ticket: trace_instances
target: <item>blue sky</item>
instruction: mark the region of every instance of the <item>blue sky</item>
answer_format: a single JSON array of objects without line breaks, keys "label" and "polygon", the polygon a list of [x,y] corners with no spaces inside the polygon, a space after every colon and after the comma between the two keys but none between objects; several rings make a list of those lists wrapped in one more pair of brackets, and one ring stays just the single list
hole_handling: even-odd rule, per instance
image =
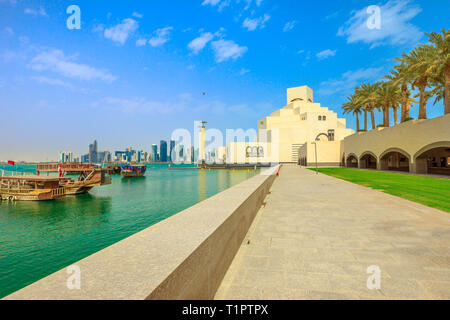
[{"label": "blue sky", "polygon": [[[309,85],[314,91],[314,100],[342,115],[340,106],[357,85],[365,81],[377,81],[394,65],[393,58],[428,39],[423,33],[449,27],[450,2],[446,0],[409,1],[321,0],[316,1],[230,0],[152,1],[36,1],[0,0],[0,103],[3,137],[0,147],[0,159],[16,159],[44,161],[56,159],[59,151],[67,150],[79,155],[87,152],[88,144],[97,138],[100,149],[119,150],[128,146],[149,151],[152,144],[168,138],[174,129],[185,128],[193,131],[193,120],[208,120],[209,126],[223,130],[227,128],[255,128],[257,120],[285,105],[286,87]],[[363,27],[367,18],[366,7],[377,4],[381,9],[381,30],[369,30]],[[66,25],[68,6],[74,4],[81,8],[81,29],[69,30]],[[433,106],[433,98],[428,104],[428,117],[443,115],[442,102]],[[355,128],[353,116],[347,116],[348,126]],[[415,118],[418,112],[417,106],[411,112]]]}]

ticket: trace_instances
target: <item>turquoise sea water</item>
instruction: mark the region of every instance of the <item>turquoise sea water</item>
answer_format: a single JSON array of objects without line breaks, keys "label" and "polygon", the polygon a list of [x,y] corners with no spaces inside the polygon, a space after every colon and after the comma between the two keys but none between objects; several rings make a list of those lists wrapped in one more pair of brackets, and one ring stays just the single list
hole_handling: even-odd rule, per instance
[{"label": "turquoise sea water", "polygon": [[[231,171],[168,170],[167,165],[150,164],[145,177],[128,179],[123,178],[119,175],[113,175],[111,185],[94,188],[89,194],[74,196],[47,202],[0,202],[0,297],[3,297],[83,258],[148,227],[257,174],[257,172]],[[30,166],[19,166],[19,168],[30,169]]]}]

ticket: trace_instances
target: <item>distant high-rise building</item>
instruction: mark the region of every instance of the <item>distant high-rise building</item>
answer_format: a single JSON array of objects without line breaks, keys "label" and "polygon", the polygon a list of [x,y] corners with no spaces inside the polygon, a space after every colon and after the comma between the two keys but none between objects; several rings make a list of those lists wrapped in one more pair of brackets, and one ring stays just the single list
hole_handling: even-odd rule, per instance
[{"label": "distant high-rise building", "polygon": [[106,150],[107,151],[98,151],[97,154],[97,162],[100,163],[105,163],[110,162],[112,161],[112,157],[110,152]]},{"label": "distant high-rise building", "polygon": [[98,147],[97,142],[95,139],[93,143],[89,145],[89,162],[93,163],[97,163],[98,161]]},{"label": "distant high-rise building", "polygon": [[168,161],[167,148],[167,142],[163,140],[161,140],[160,143],[160,162],[166,162]]},{"label": "distant high-rise building", "polygon": [[132,149],[132,147],[128,147],[125,151],[115,151],[115,156],[117,161],[124,162],[137,162],[137,158],[138,156],[135,150]]},{"label": "distant high-rise building", "polygon": [[184,146],[182,145],[180,145],[180,148],[178,156],[182,159],[184,160]]},{"label": "distant high-rise building", "polygon": [[84,163],[88,163],[90,162],[89,158],[89,154],[85,154],[87,155],[82,155],[81,158],[81,162]]},{"label": "distant high-rise building", "polygon": [[66,152],[60,152],[59,157],[59,162],[62,163],[69,163],[73,162],[73,154],[74,153],[65,151]]},{"label": "distant high-rise building", "polygon": [[143,152],[145,151],[141,151],[143,150],[137,152],[137,162],[143,162],[147,161],[147,152]]},{"label": "distant high-rise building", "polygon": [[183,158],[185,162],[192,163],[194,162],[194,152],[195,150],[193,146],[183,146],[182,152],[183,154]]},{"label": "distant high-rise building", "polygon": [[171,140],[170,139],[170,143],[169,158],[169,162],[173,162],[177,160],[176,159],[172,159],[173,157],[176,158],[176,155],[173,155],[173,152],[175,148],[175,141]]},{"label": "distant high-rise building", "polygon": [[154,144],[152,145],[151,154],[152,160],[153,162],[157,162],[158,160],[158,155],[157,157],[158,152],[158,148],[156,144]]}]

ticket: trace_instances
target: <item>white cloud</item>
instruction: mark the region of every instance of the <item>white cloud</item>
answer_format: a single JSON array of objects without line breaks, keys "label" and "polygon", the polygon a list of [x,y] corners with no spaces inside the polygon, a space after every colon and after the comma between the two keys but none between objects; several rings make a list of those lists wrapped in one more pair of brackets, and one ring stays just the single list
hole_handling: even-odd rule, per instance
[{"label": "white cloud", "polygon": [[347,37],[347,43],[363,42],[371,45],[371,48],[381,45],[386,44],[396,45],[411,44],[415,45],[421,38],[422,34],[415,25],[411,24],[409,21],[419,14],[422,10],[419,6],[412,4],[410,0],[390,0],[380,8],[381,25],[379,29],[375,28],[369,28],[367,22],[371,15],[366,12],[367,8],[354,12],[352,16],[338,32],[338,35]]},{"label": "white cloud", "polygon": [[12,61],[13,60],[21,56],[16,52],[10,50],[6,50],[0,53],[0,59],[6,62]]},{"label": "white cloud", "polygon": [[234,3],[240,5],[238,4],[243,4],[244,6],[243,10],[244,9],[245,11],[253,7],[252,5],[255,4],[255,6],[259,7],[261,5],[262,1],[263,0],[205,0],[202,2],[202,6],[204,6],[208,5],[213,7],[217,7],[217,8],[219,12],[223,10],[224,8],[229,6],[233,4]]},{"label": "white cloud", "polygon": [[182,94],[175,97],[174,101],[159,101],[149,100],[143,97],[122,98],[112,97],[106,97],[91,104],[92,107],[97,108],[102,108],[106,110],[115,110],[115,111],[131,115],[154,114],[154,113],[165,114],[171,114],[180,112],[189,108],[188,103],[189,98]]},{"label": "white cloud", "polygon": [[245,68],[243,68],[239,71],[241,72],[239,73],[241,76],[246,74],[250,72],[251,71]]},{"label": "white cloud", "polygon": [[198,54],[214,37],[214,35],[212,33],[208,32],[204,33],[203,33],[198,37],[194,39],[188,44],[188,48],[195,54]]},{"label": "white cloud", "polygon": [[204,0],[202,4],[202,6],[209,5],[214,6],[221,2],[221,0]]},{"label": "white cloud", "polygon": [[6,27],[5,26],[4,31],[8,36],[10,36],[14,35],[14,32],[12,28],[10,27]]},{"label": "white cloud", "polygon": [[29,8],[25,8],[24,13],[36,16],[48,16],[44,8],[41,6],[38,10]]},{"label": "white cloud", "polygon": [[259,28],[262,29],[265,27],[265,23],[270,19],[270,16],[266,14],[265,15],[259,18],[253,19],[246,18],[243,23],[242,27],[246,28],[249,31],[253,31]]},{"label": "white cloud", "polygon": [[119,24],[110,28],[104,30],[104,34],[105,38],[111,39],[113,41],[121,44],[122,45],[125,43],[130,34],[134,32],[138,27],[138,23],[136,20],[129,18],[122,20],[122,23]]},{"label": "white cloud", "polygon": [[373,81],[378,79],[381,77],[383,69],[382,67],[378,68],[368,68],[366,69],[362,68],[355,71],[349,71],[343,74],[340,79],[332,79],[322,82],[320,85],[318,92],[323,95],[331,95],[336,93],[341,92],[347,93],[353,90],[362,83],[366,81]]},{"label": "white cloud", "polygon": [[287,32],[293,30],[294,28],[297,23],[297,21],[289,21],[291,22],[287,22],[283,28],[283,32]]},{"label": "white cloud", "polygon": [[173,27],[167,27],[158,29],[154,32],[155,34],[156,35],[149,40],[149,44],[153,47],[158,47],[163,45],[170,40],[170,33],[173,29]]},{"label": "white cloud", "polygon": [[136,42],[136,46],[138,47],[145,46],[147,43],[147,39],[140,38],[142,39],[138,39]]},{"label": "white cloud", "polygon": [[235,60],[240,57],[241,57],[247,52],[248,48],[244,46],[240,46],[231,40],[224,40],[223,39],[212,42],[212,46],[215,53],[215,58],[217,63],[223,62],[231,59]]},{"label": "white cloud", "polygon": [[98,32],[103,33],[105,28],[106,27],[102,24],[96,24],[98,25],[94,25],[94,27],[92,29],[93,32]]},{"label": "white cloud", "polygon": [[333,50],[327,49],[325,50],[320,52],[316,54],[316,57],[320,60],[322,60],[336,55],[337,50]]},{"label": "white cloud", "polygon": [[44,77],[46,76],[32,76],[31,79],[38,82],[38,83],[51,85],[55,86],[59,86],[69,88],[74,88],[70,84],[63,81],[59,79]]},{"label": "white cloud", "polygon": [[218,11],[222,11],[222,9],[230,5],[231,1],[232,0],[205,0],[202,2],[202,6],[209,5],[215,7],[217,4],[218,8]]},{"label": "white cloud", "polygon": [[134,17],[138,18],[142,18],[143,16],[143,15],[137,12],[133,12],[132,15]]},{"label": "white cloud", "polygon": [[42,52],[33,58],[30,65],[32,69],[39,71],[51,71],[70,78],[76,78],[82,80],[92,80],[97,79],[109,82],[116,80],[118,78],[106,71],[103,71],[87,65],[74,62],[74,58],[66,56],[61,50],[53,49]]}]

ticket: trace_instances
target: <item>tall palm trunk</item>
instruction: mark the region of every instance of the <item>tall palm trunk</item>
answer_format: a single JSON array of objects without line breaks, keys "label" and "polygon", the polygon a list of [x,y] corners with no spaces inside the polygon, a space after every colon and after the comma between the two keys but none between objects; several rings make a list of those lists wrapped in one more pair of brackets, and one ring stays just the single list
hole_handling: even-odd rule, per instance
[{"label": "tall palm trunk", "polygon": [[426,112],[426,100],[427,102],[425,91],[425,86],[420,86],[419,89],[420,95],[419,108],[419,112],[418,119],[427,119]]},{"label": "tall palm trunk", "polygon": [[398,118],[397,107],[395,106],[393,107],[394,117],[394,125],[397,125],[398,123]]},{"label": "tall palm trunk", "polygon": [[356,121],[357,131],[358,132],[360,131],[359,120],[359,116],[358,112],[355,113],[356,117]]},{"label": "tall palm trunk", "polygon": [[445,76],[445,80],[444,97],[444,103],[445,105],[444,114],[450,114],[450,65],[447,65],[444,72]]},{"label": "tall palm trunk", "polygon": [[371,117],[372,129],[375,129],[376,128],[375,121],[375,117],[373,108],[370,109]]},{"label": "tall palm trunk", "polygon": [[406,83],[403,83],[401,87],[402,96],[401,111],[401,122],[404,122],[406,118],[409,118],[409,108],[408,101],[409,99],[408,94],[407,92],[408,88]]},{"label": "tall palm trunk", "polygon": [[410,105],[411,105],[409,101],[409,94],[407,97],[408,101],[406,105],[405,117],[405,121],[408,118],[410,118]]},{"label": "tall palm trunk", "polygon": [[386,123],[385,127],[390,127],[390,116],[389,114],[390,110],[390,106],[388,102],[386,105]]},{"label": "tall palm trunk", "polygon": [[364,109],[364,130],[367,131],[367,109]]}]

